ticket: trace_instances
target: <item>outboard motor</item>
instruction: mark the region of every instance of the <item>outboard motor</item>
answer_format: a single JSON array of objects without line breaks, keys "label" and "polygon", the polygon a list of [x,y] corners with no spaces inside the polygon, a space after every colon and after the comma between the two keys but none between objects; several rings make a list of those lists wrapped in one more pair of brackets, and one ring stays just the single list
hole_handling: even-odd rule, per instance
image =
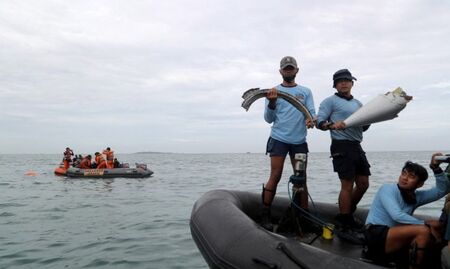
[{"label": "outboard motor", "polygon": [[144,170],[147,170],[147,165],[142,163],[135,163],[136,167],[136,168],[140,168]]}]

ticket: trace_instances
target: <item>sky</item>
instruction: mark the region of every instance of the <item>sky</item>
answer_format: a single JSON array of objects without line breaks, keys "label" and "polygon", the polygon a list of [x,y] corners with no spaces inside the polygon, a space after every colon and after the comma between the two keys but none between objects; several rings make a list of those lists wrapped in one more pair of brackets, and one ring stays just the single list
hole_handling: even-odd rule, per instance
[{"label": "sky", "polygon": [[[241,107],[242,93],[251,88],[269,88],[281,83],[279,60],[289,54],[297,59],[300,69],[296,82],[313,90],[316,110],[323,99],[333,94],[332,75],[337,69],[348,68],[357,79],[351,93],[364,104],[381,94],[401,86],[413,99],[396,119],[374,124],[364,135],[363,147],[366,151],[443,150],[450,149],[450,123],[448,119],[450,96],[450,1],[383,0],[375,1],[336,1],[200,0],[196,1],[178,0],[157,1],[149,0],[92,0],[66,1],[2,0],[0,8],[0,153],[62,153],[66,147],[72,147],[76,153],[91,153],[110,147],[118,153],[129,153],[145,151],[187,153],[223,153],[264,152],[271,125],[263,121],[264,99],[258,99],[247,112]],[[307,141],[311,152],[327,152],[331,141],[328,132],[313,129],[308,132]]]}]

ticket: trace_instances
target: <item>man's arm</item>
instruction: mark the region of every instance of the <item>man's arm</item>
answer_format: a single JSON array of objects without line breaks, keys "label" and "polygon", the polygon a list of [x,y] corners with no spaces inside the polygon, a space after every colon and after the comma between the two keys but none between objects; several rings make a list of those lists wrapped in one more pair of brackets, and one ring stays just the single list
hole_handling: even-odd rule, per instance
[{"label": "man's arm", "polygon": [[271,123],[275,120],[277,96],[277,90],[274,86],[274,88],[272,88],[268,91],[267,96],[265,101],[265,105],[264,118],[267,123]]},{"label": "man's arm", "polygon": [[321,130],[325,130],[323,131],[329,130],[329,126],[333,123],[329,121],[329,117],[331,116],[331,109],[332,107],[329,99],[324,99],[326,100],[323,100],[319,107],[319,110],[317,116],[317,120],[316,127]]},{"label": "man's arm", "polygon": [[430,165],[429,165],[433,172],[436,181],[435,186],[430,189],[421,191],[417,191],[417,197],[418,206],[426,204],[437,200],[441,198],[447,194],[450,190],[450,183],[446,175],[443,171],[439,166],[441,162],[435,159],[436,156],[442,156],[442,153],[433,153],[431,160]]},{"label": "man's arm", "polygon": [[382,193],[380,200],[383,206],[389,215],[395,222],[403,224],[424,224],[424,221],[418,219],[406,212],[400,206],[400,199],[404,199],[401,196],[399,189],[394,191],[392,190],[390,191],[386,191]]}]

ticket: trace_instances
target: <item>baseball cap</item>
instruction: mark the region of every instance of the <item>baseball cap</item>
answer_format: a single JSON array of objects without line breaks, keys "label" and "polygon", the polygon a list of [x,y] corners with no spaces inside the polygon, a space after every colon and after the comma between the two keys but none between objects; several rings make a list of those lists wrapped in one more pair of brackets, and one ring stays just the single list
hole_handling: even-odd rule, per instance
[{"label": "baseball cap", "polygon": [[295,68],[298,68],[297,63],[294,57],[290,56],[286,56],[282,58],[280,62],[280,68],[283,69],[287,67],[287,66],[291,66]]}]

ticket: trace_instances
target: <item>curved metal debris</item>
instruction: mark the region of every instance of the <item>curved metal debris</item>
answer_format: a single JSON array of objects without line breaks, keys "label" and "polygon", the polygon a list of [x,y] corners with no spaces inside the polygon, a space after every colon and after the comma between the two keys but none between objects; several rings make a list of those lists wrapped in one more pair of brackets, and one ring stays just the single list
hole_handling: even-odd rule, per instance
[{"label": "curved metal debris", "polygon": [[[253,88],[248,90],[241,96],[244,100],[241,106],[248,111],[253,102],[260,98],[268,96],[267,95],[268,89]],[[278,97],[279,97],[285,100],[291,104],[297,109],[304,114],[306,118],[311,120],[313,122],[313,118],[311,114],[304,104],[303,104],[296,98],[292,95],[288,93],[280,91],[277,92]]]}]

